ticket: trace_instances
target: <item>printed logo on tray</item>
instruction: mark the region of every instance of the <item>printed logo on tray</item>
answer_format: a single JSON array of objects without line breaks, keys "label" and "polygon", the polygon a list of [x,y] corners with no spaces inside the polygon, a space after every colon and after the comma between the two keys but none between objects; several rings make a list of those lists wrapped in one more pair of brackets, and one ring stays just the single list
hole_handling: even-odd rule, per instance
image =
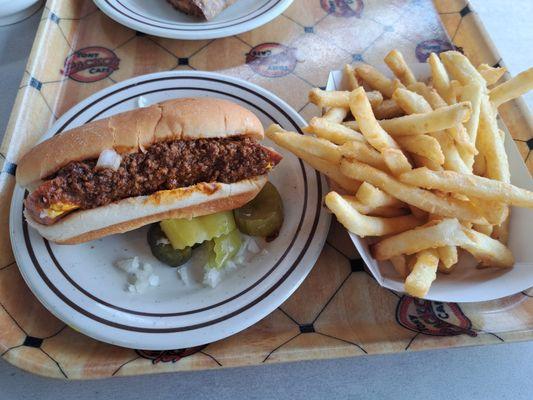
[{"label": "printed logo on tray", "polygon": [[469,318],[465,315],[457,304],[453,303],[434,302],[410,297],[408,296],[403,296],[398,305],[396,314],[397,320],[402,326],[413,331],[429,335],[438,336],[454,336],[464,334],[474,337],[478,335],[472,328],[472,324]]},{"label": "printed logo on tray", "polygon": [[136,350],[136,353],[143,358],[147,359],[152,361],[152,364],[156,364],[161,362],[165,363],[170,362],[174,363],[184,358],[192,355],[204,349],[208,345],[202,345],[196,347],[181,349],[160,351],[156,350]]},{"label": "printed logo on tray", "polygon": [[430,39],[432,40],[427,40],[419,43],[416,48],[416,56],[419,62],[425,63],[430,54],[433,52],[437,54],[447,51],[455,49],[453,45],[448,41],[439,39]]},{"label": "printed logo on tray", "polygon": [[76,81],[86,83],[95,82],[106,78],[111,75],[114,71],[119,69],[120,60],[113,51],[103,47],[98,47],[87,47],[76,51],[65,59],[64,68],[61,73]]},{"label": "printed logo on tray", "polygon": [[343,17],[347,18],[352,17],[356,17],[360,18],[364,7],[364,4],[362,0],[320,0],[321,7],[327,12],[337,17]]},{"label": "printed logo on tray", "polygon": [[246,63],[251,67],[253,71],[263,76],[271,78],[282,77],[287,75],[294,71],[297,63],[296,49],[277,43],[263,43],[251,49],[250,52],[246,54]]}]

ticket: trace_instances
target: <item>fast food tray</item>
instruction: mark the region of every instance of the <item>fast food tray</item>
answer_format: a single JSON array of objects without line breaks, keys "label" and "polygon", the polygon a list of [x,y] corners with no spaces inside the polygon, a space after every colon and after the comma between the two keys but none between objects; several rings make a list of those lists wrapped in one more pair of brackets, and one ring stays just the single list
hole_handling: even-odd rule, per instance
[{"label": "fast food tray", "polygon": [[[133,350],[105,344],[84,336],[51,315],[29,291],[16,266],[9,241],[8,218],[17,160],[68,109],[96,91],[136,75],[167,70],[209,70],[249,80],[276,93],[308,119],[319,111],[307,102],[307,91],[314,86],[324,87],[330,70],[338,69],[348,62],[381,63],[384,55],[393,47],[402,50],[409,64],[423,62],[430,52],[447,50],[454,46],[461,48],[474,62],[504,65],[473,9],[463,0],[373,0],[361,1],[296,0],[288,10],[267,25],[250,32],[222,39],[187,42],[148,36],[119,25],[100,12],[90,0],[47,0],[1,148],[0,203],[1,230],[0,243],[0,355],[11,364],[43,376],[73,379],[84,379],[283,362],[499,343],[533,339],[533,289],[490,302],[461,304],[432,302],[399,295],[381,287],[368,274],[347,235],[337,223],[333,223],[324,249],[314,269],[301,286],[281,307],[257,324],[238,334],[206,346],[168,351]],[[500,112],[531,172],[533,168],[533,143],[531,118],[521,99],[501,106]]]}]

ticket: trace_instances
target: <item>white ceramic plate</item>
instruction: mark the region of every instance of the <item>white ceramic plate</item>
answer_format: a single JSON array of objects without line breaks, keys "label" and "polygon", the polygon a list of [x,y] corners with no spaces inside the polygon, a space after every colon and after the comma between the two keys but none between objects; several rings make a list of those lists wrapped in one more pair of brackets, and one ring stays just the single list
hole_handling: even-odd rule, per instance
[{"label": "white ceramic plate", "polygon": [[132,29],[152,35],[170,38],[192,40],[208,39],[231,36],[254,29],[270,21],[279,15],[291,4],[293,0],[239,0],[234,4],[226,9],[214,19],[209,21],[203,21],[197,18],[189,16],[176,10],[165,0],[94,0],[95,4],[112,19]]},{"label": "white ceramic plate", "polygon": [[[321,251],[329,228],[330,218],[321,205],[321,200],[327,189],[325,181],[313,170],[286,151],[278,149],[285,157],[269,176],[281,193],[285,210],[285,220],[279,237],[270,243],[263,243],[269,254],[254,259],[250,264],[230,274],[214,289],[199,284],[185,285],[178,277],[176,270],[160,263],[152,256],[146,241],[146,228],[75,246],[56,245],[45,240],[25,223],[22,216],[25,191],[17,185],[12,200],[10,222],[10,233],[16,259],[23,276],[34,293],[51,312],[76,329],[96,339],[127,347],[143,349],[170,349],[194,346],[218,340],[245,329],[275,310],[300,284],[312,268]],[[229,99],[249,109],[259,117],[264,125],[278,123],[289,130],[297,130],[305,122],[291,107],[270,92],[247,82],[213,73],[174,71],[141,76],[120,83],[95,94],[73,108],[58,120],[44,138],[88,122],[138,107],[140,95],[149,104],[173,98],[207,96]],[[144,294],[130,294],[125,291],[126,275],[112,265],[118,260],[136,256],[152,265],[161,282],[160,287],[148,289]]]}]

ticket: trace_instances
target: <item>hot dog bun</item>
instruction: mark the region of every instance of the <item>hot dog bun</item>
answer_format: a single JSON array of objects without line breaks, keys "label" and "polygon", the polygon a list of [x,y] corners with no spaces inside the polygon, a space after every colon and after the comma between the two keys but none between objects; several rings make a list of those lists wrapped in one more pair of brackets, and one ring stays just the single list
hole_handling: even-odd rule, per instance
[{"label": "hot dog bun", "polygon": [[[70,162],[97,158],[104,149],[113,149],[121,155],[141,151],[160,141],[245,136],[260,140],[264,137],[263,127],[255,115],[241,106],[225,100],[209,98],[187,98],[172,100],[112,116],[59,134],[30,150],[19,162],[16,175],[17,183],[31,191],[38,186],[48,177]],[[172,190],[162,190],[147,196],[130,197],[104,206],[83,210],[76,210],[50,225],[39,224],[29,213],[25,212],[27,222],[48,240],[63,244],[73,244],[85,242],[113,234],[126,232],[167,218],[190,218],[238,208],[255,197],[267,181],[266,174],[229,184],[219,183],[202,183]]]},{"label": "hot dog bun", "polygon": [[184,98],[171,100],[122,113],[63,132],[41,143],[32,149],[19,161],[16,174],[17,183],[26,188],[32,188],[38,185],[42,179],[52,174],[70,162],[97,158],[104,149],[114,149],[120,154],[136,152],[157,142],[170,140],[246,136],[262,140],[265,135],[260,121],[252,112],[230,101],[213,98]]}]

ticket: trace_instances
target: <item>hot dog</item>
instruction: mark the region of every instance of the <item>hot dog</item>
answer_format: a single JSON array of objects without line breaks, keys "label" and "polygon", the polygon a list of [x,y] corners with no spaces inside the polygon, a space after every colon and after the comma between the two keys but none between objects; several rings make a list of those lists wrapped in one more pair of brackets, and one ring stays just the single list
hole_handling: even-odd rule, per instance
[{"label": "hot dog", "polygon": [[255,115],[239,105],[220,99],[190,98],[171,100],[99,120],[59,134],[30,150],[20,161],[17,171],[17,183],[30,191],[25,201],[25,215],[29,224],[40,232],[43,237],[59,243],[79,243],[115,233],[125,232],[167,218],[187,218],[237,208],[253,198],[266,182],[266,175],[282,159],[279,154],[259,143],[264,134],[262,125]]}]

